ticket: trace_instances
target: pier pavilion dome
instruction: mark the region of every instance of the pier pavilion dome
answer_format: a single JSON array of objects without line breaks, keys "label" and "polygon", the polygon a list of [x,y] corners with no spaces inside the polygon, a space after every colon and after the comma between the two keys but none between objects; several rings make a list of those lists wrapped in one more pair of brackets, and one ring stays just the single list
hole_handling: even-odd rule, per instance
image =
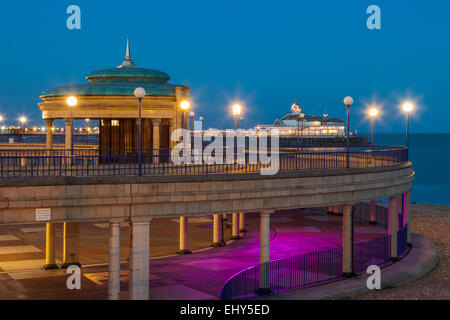
[{"label": "pier pavilion dome", "polygon": [[[179,107],[182,100],[189,100],[189,87],[169,83],[170,78],[168,74],[162,71],[138,67],[131,59],[128,40],[125,59],[119,67],[95,70],[87,74],[88,83],[63,86],[50,89],[43,92],[40,97],[44,101],[39,104],[42,115],[48,126],[52,126],[54,119],[62,119],[66,121],[67,132],[71,131],[73,119],[99,119],[100,135],[99,144],[101,149],[137,149],[138,140],[137,135],[138,101],[134,95],[134,91],[138,86],[145,89],[146,95],[142,101],[142,116],[143,148],[167,148],[171,146],[169,138],[171,131],[182,126],[182,113]],[[66,101],[69,96],[77,97],[78,104],[73,107],[68,106]]]}]

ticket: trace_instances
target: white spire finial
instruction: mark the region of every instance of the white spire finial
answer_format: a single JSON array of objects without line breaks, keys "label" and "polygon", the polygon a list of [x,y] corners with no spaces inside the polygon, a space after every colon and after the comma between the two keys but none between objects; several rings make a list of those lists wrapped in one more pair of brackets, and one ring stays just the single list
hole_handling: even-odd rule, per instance
[{"label": "white spire finial", "polygon": [[127,41],[126,54],[125,58],[128,60],[131,58],[130,53],[129,44],[129,40],[127,37]]}]

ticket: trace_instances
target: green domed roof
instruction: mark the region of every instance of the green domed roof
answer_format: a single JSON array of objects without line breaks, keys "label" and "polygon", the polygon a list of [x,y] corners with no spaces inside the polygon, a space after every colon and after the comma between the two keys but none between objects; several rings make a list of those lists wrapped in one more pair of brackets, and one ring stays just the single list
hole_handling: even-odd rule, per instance
[{"label": "green domed roof", "polygon": [[169,75],[164,72],[156,70],[137,67],[130,58],[128,43],[127,44],[126,60],[119,66],[115,68],[100,69],[89,73],[86,78],[90,82],[85,84],[78,84],[58,87],[44,91],[40,97],[42,99],[49,97],[58,97],[71,95],[86,96],[134,96],[134,90],[138,87],[143,87],[146,91],[147,95],[154,96],[174,96],[177,85],[167,83],[170,79]]},{"label": "green domed roof", "polygon": [[116,68],[110,68],[97,70],[92,72],[87,75],[86,79],[91,82],[97,82],[120,81],[143,81],[164,82],[168,82],[170,79],[169,75],[164,72],[156,70],[150,69],[141,68],[133,66],[123,66]]}]

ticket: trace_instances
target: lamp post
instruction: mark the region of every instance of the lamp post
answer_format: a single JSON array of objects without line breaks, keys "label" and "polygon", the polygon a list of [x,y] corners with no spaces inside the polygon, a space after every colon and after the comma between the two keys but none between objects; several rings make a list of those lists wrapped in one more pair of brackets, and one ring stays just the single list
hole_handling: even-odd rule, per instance
[{"label": "lamp post", "polygon": [[403,110],[406,114],[406,145],[409,150],[409,115],[411,111],[412,111],[414,107],[413,107],[412,103],[407,102],[403,104]]},{"label": "lamp post", "polygon": [[372,121],[372,145],[374,145],[374,124],[375,118],[376,118],[378,114],[378,110],[374,107],[372,107],[369,111],[369,116],[371,117]]},{"label": "lamp post", "polygon": [[300,116],[301,122],[301,151],[303,151],[303,143],[304,131],[303,133],[304,129],[304,121],[305,115],[304,113],[300,113],[299,118]]},{"label": "lamp post", "polygon": [[242,117],[240,118],[241,124],[241,128],[243,131],[243,124],[244,118]]},{"label": "lamp post", "polygon": [[19,121],[21,124],[21,133],[22,131],[21,141],[24,142],[24,126],[27,121],[27,118],[23,116],[22,115],[19,119]]},{"label": "lamp post", "polygon": [[134,90],[134,94],[137,99],[138,99],[139,105],[139,110],[138,131],[138,167],[139,165],[138,171],[138,175],[142,177],[142,133],[141,126],[142,118],[141,114],[142,100],[145,97],[146,93],[145,89],[141,87],[139,87]]},{"label": "lamp post", "polygon": [[186,112],[190,109],[190,105],[189,101],[185,100],[183,100],[180,105],[180,107],[183,112],[182,121],[182,127],[183,129],[187,129],[186,126]]},{"label": "lamp post", "polygon": [[192,111],[189,113],[190,119],[189,124],[189,128],[187,129],[191,130],[194,130],[194,119],[195,113],[196,112]]},{"label": "lamp post", "polygon": [[349,96],[348,96],[344,98],[344,104],[346,105],[347,109],[347,124],[346,135],[347,155],[347,168],[349,168],[349,163],[350,165],[349,158],[350,145],[349,134],[349,117],[350,107],[353,103],[353,98]]},{"label": "lamp post", "polygon": [[299,130],[300,115],[302,110],[299,104],[298,103],[298,98],[294,104],[292,104],[291,109],[292,112],[297,115],[297,153],[299,150],[299,134],[300,128]]},{"label": "lamp post", "polygon": [[[73,138],[74,140],[73,133],[74,121],[73,108],[77,105],[78,101],[76,97],[72,96],[69,96],[66,101],[68,106],[70,107],[71,113],[71,130],[70,134],[71,138],[71,154],[73,154]],[[66,134],[67,136],[67,131]]]},{"label": "lamp post", "polygon": [[241,112],[241,106],[238,104],[234,104],[232,110],[233,108],[233,113],[235,117],[236,121],[236,125],[235,127],[237,131],[238,129],[238,118]]}]

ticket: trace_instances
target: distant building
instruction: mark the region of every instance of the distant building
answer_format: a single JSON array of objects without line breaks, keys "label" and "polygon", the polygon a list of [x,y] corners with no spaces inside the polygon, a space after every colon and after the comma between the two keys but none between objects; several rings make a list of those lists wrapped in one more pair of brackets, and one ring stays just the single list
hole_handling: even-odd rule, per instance
[{"label": "distant building", "polygon": [[303,125],[299,114],[291,112],[280,118],[276,118],[272,125],[258,125],[254,128],[258,130],[263,129],[270,129],[275,128],[279,130],[281,136],[292,136],[297,134],[297,131],[302,132],[305,137],[309,136],[332,137],[340,137],[345,136],[345,128],[346,130],[345,122],[336,118],[328,118],[328,114],[325,113],[323,116],[318,116],[314,114],[310,115],[304,114]]}]

